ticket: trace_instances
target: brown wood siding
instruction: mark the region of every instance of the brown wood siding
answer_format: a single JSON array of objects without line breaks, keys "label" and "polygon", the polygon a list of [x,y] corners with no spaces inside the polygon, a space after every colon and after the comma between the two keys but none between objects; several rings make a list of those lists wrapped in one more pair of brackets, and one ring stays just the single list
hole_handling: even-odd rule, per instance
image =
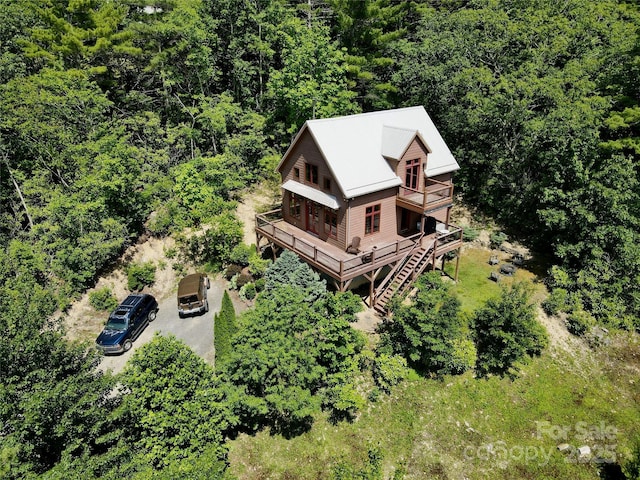
[{"label": "brown wood siding", "polygon": [[424,166],[428,159],[428,151],[421,141],[416,136],[403,156],[398,163],[396,170],[396,174],[400,177],[404,185],[405,179],[407,160],[420,159],[420,170],[418,178],[418,186],[417,190],[422,190],[425,184],[424,179]]},{"label": "brown wood siding", "polygon": [[[343,248],[347,247],[346,229],[346,205],[343,200],[341,192],[313,138],[307,130],[300,137],[281,166],[280,171],[283,184],[289,180],[293,180],[326,193],[334,196],[339,203],[337,233],[337,238],[329,238],[324,229],[324,206],[321,206],[320,215],[320,223],[318,231],[318,237],[330,244]],[[306,213],[304,201],[301,205],[301,216],[300,220],[290,217],[289,212],[288,192],[283,191],[283,219],[301,229],[306,229]],[[318,167],[318,185],[305,180],[305,167],[307,163]],[[325,189],[325,178],[330,179],[330,190]],[[295,168],[299,169],[299,177],[295,177]]]},{"label": "brown wood siding", "polygon": [[442,209],[429,213],[429,216],[436,218],[436,220],[440,222],[445,223],[447,222],[447,214],[449,209]]},{"label": "brown wood siding", "polygon": [[[362,242],[363,248],[369,248],[377,244],[387,243],[395,241],[397,234],[396,205],[395,201],[397,191],[396,187],[358,197],[352,200],[349,204],[349,210],[350,222],[349,229],[351,237],[359,236]],[[381,204],[380,227],[380,231],[369,235],[365,235],[365,225],[366,207],[377,204]]]},{"label": "brown wood siding", "polygon": [[447,173],[434,176],[429,178],[434,180],[437,181],[445,183],[452,183],[452,173]]}]

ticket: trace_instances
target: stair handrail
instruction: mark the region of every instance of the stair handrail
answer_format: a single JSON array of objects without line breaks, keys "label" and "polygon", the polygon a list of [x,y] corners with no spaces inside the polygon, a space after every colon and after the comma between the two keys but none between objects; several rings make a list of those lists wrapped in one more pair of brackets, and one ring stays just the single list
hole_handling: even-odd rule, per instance
[{"label": "stair handrail", "polygon": [[[378,298],[382,295],[389,285],[395,278],[398,272],[408,261],[412,257],[414,253],[418,248],[422,246],[422,240],[426,234],[423,231],[422,234],[419,236],[414,245],[407,253],[394,267],[387,275],[378,287],[376,297],[376,304]],[[425,252],[428,253],[434,248],[435,243]]]},{"label": "stair handrail", "polygon": [[[435,240],[434,243],[431,248],[427,249],[426,248],[423,254],[422,254],[419,260],[417,265],[420,265],[423,259],[430,255],[433,250],[435,246]],[[426,267],[428,263],[426,261],[421,267],[414,272],[414,275],[419,275],[423,272]],[[407,285],[406,284],[404,285],[400,285],[398,289],[395,293],[398,293],[403,294],[406,289]]]}]

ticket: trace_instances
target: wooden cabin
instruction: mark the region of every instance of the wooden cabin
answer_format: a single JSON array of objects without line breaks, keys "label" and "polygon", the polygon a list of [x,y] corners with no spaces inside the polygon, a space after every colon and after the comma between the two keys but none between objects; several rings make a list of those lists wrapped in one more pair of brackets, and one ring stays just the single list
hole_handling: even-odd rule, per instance
[{"label": "wooden cabin", "polygon": [[362,277],[370,283],[370,304],[383,314],[387,302],[393,294],[406,290],[417,275],[429,267],[434,268],[444,254],[462,246],[462,230],[449,223],[453,200],[452,174],[459,166],[424,108],[420,106],[333,118],[307,121],[297,134],[278,166],[282,181],[282,208],[256,216],[257,247],[261,248],[265,241],[272,246],[292,250],[313,267],[331,277],[340,291],[348,290],[355,278]]}]

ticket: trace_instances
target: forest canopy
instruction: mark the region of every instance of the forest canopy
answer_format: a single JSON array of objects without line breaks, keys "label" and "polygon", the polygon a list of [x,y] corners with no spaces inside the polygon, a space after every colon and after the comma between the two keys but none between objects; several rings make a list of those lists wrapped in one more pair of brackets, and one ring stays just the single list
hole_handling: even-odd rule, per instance
[{"label": "forest canopy", "polygon": [[[275,164],[304,120],[413,105],[424,105],[461,165],[455,184],[467,206],[495,217],[510,234],[551,257],[548,284],[553,293],[544,307],[617,327],[640,330],[640,52],[638,3],[629,1],[453,0],[398,2],[389,0],[263,1],[209,0],[0,0],[0,332],[0,459],[0,476],[14,478],[49,472],[56,478],[68,465],[91,475],[145,475],[148,468],[195,472],[208,459],[211,479],[224,470],[223,446],[190,445],[183,457],[170,447],[172,464],[145,465],[143,456],[118,439],[121,432],[145,420],[143,396],[120,400],[110,395],[115,380],[95,373],[96,356],[83,346],[68,344],[53,314],[68,307],[142,232],[162,236],[204,224],[212,225],[207,238],[191,245],[196,261],[224,267],[242,234],[232,210],[242,189],[272,175]],[[215,390],[210,411],[225,415],[213,373],[173,342],[155,341],[152,353],[162,358],[164,347],[178,352],[185,368],[194,366],[208,376],[204,387]],[[134,388],[144,361],[140,357],[128,373]],[[321,388],[317,382],[306,386],[312,393]],[[216,430],[213,441],[224,441]],[[110,418],[122,420],[117,429]]]}]

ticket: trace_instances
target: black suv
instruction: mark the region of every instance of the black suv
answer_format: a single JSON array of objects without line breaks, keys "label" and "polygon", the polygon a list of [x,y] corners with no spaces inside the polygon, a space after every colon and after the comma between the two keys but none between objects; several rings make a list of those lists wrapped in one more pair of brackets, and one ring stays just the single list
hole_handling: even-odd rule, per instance
[{"label": "black suv", "polygon": [[130,349],[134,340],[139,336],[144,329],[151,321],[155,320],[158,309],[158,304],[154,297],[148,294],[131,294],[111,313],[103,330],[96,340],[97,347],[107,354],[113,354],[122,353]]}]

